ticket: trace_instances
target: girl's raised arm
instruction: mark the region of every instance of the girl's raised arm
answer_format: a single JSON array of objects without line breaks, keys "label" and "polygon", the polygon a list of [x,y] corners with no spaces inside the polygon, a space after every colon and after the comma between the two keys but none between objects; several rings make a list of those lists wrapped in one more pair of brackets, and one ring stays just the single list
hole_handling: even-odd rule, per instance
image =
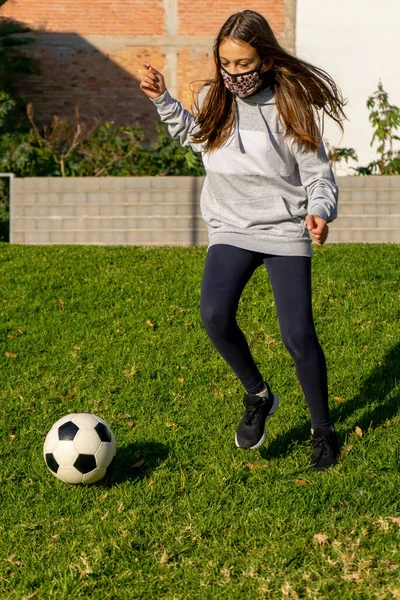
[{"label": "girl's raised arm", "polygon": [[144,65],[146,70],[141,81],[140,86],[142,90],[152,101],[155,105],[161,120],[167,125],[168,131],[172,138],[178,139],[181,145],[185,147],[190,146],[194,151],[201,152],[202,148],[199,144],[193,144],[191,140],[191,135],[196,127],[196,123],[192,114],[183,107],[181,103],[171,97],[166,87],[163,75],[152,66],[147,61]]}]

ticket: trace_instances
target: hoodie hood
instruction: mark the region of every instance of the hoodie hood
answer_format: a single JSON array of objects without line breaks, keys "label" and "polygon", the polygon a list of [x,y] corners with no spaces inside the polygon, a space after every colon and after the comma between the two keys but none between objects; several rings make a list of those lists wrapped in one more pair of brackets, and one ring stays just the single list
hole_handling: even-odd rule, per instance
[{"label": "hoodie hood", "polygon": [[264,87],[259,90],[253,94],[244,98],[240,98],[239,100],[247,104],[252,105],[256,105],[275,104],[274,95],[271,87]]}]

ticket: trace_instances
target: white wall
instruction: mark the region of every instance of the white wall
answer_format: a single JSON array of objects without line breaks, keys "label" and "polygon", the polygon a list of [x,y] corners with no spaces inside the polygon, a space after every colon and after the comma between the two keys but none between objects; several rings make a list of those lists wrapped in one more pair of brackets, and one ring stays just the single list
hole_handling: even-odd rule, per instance
[{"label": "white wall", "polygon": [[[385,90],[389,93],[389,102],[400,107],[400,0],[335,0],[331,3],[324,0],[297,0],[296,52],[298,56],[326,70],[335,80],[348,100],[348,104],[345,110],[349,121],[345,122],[345,131],[343,137],[338,127],[331,122],[326,124],[324,138],[333,146],[355,148],[359,159],[358,164],[364,166],[377,157],[374,148],[370,146],[373,130],[368,118],[368,111],[366,107],[367,98],[376,90],[379,79],[381,79]],[[352,172],[348,169],[337,173]]]}]

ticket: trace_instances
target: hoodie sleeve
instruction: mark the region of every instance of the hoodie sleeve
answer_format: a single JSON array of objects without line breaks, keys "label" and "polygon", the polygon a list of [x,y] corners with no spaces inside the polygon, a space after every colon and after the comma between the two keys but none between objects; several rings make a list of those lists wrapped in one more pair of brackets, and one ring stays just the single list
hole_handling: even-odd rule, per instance
[{"label": "hoodie sleeve", "polygon": [[302,184],[306,190],[308,201],[308,214],[315,214],[329,222],[333,221],[337,216],[338,194],[338,189],[322,140],[317,153],[307,151],[298,144],[293,144],[293,153],[297,162]]},{"label": "hoodie sleeve", "polygon": [[202,149],[200,145],[191,143],[191,135],[194,131],[196,124],[195,120],[192,114],[185,109],[182,104],[172,97],[167,89],[162,95],[152,101],[155,105],[159,115],[162,121],[167,124],[168,131],[172,138],[178,139],[182,147],[190,147],[193,151],[201,152]]}]

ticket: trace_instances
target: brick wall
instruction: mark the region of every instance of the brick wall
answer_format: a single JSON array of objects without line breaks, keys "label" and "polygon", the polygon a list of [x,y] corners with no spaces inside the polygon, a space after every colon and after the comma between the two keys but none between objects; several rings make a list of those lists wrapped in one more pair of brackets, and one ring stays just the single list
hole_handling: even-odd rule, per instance
[{"label": "brick wall", "polygon": [[[161,35],[165,33],[164,26],[164,4],[163,0],[102,0],[86,0],[79,2],[72,0],[10,0],[1,8],[0,15],[7,17],[11,17],[18,21],[26,23],[36,30],[51,32],[72,32],[81,36],[93,35],[110,36],[119,36],[142,35],[146,33],[152,35]],[[148,32],[151,26],[152,32]]]},{"label": "brick wall", "polygon": [[[52,114],[73,117],[75,104],[79,104],[81,114],[85,120],[113,120],[126,125],[138,122],[150,130],[157,117],[155,109],[140,90],[138,83],[143,71],[142,62],[149,60],[166,75],[168,87],[189,109],[191,104],[190,81],[208,78],[212,70],[212,43],[219,29],[229,15],[243,9],[243,3],[236,0],[152,0],[88,0],[81,3],[71,0],[10,0],[0,8],[0,17],[12,18],[31,27],[35,33],[36,42],[25,50],[41,64],[41,76],[21,77],[21,87],[25,100],[33,102],[37,121],[44,122],[51,120]],[[253,0],[251,8],[265,15],[275,32],[288,49],[295,50],[295,12],[296,0]]]},{"label": "brick wall", "polygon": [[75,34],[41,35],[39,42],[30,50],[31,55],[41,63],[42,76],[24,76],[24,99],[33,102],[37,122],[46,122],[55,114],[72,118],[77,104],[83,119],[89,122],[110,120],[127,125],[137,122],[146,129],[152,129],[156,116],[154,108],[139,87],[137,79],[131,76],[130,72],[139,72],[142,62],[149,59],[156,61],[161,71],[165,66],[165,57],[158,46],[152,50],[148,47],[122,48],[110,46],[106,53]]},{"label": "brick wall", "polygon": [[[59,178],[15,178],[12,183],[10,240],[14,243],[27,244],[87,244],[110,245],[195,245],[207,243],[207,234],[200,215],[199,202],[203,178],[187,177],[147,177]],[[340,192],[339,218],[330,225],[329,242],[385,242],[400,243],[400,177],[376,177],[337,177]]]},{"label": "brick wall", "polygon": [[248,5],[244,6],[242,0],[200,0],[196,1],[190,0],[179,0],[178,5],[178,15],[179,23],[178,34],[182,36],[193,36],[210,35],[214,36],[219,30],[221,26],[231,14],[244,10],[246,8],[259,12],[265,16],[276,34],[281,37],[283,36],[285,27],[285,6],[283,0],[268,1],[270,0],[254,0]]}]

